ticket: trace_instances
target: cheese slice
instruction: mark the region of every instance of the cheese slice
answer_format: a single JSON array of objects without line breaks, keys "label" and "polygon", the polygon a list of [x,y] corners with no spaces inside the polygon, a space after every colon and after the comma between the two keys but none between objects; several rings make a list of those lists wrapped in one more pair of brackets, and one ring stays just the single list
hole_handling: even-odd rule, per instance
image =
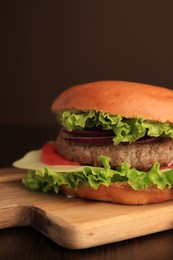
[{"label": "cheese slice", "polygon": [[78,172],[82,171],[84,167],[83,166],[65,165],[52,165],[46,164],[40,161],[41,154],[41,150],[42,149],[38,150],[31,151],[24,155],[24,157],[14,162],[13,165],[14,167],[22,169],[34,170],[41,169],[45,167],[46,167],[53,170],[57,172]]}]

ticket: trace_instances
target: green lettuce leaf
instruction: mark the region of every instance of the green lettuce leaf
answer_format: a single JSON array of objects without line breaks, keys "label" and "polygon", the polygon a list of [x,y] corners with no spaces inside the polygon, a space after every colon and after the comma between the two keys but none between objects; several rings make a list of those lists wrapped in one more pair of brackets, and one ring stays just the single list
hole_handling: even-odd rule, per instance
[{"label": "green lettuce leaf", "polygon": [[143,189],[148,188],[154,185],[161,190],[166,187],[171,188],[173,185],[173,169],[162,171],[161,172],[159,163],[155,163],[149,172],[145,172],[141,171],[131,168],[130,164],[124,162],[120,168],[115,170],[111,168],[109,162],[109,158],[105,156],[100,156],[100,160],[102,161],[103,167],[98,167],[85,166],[81,172],[56,172],[53,170],[45,167],[45,168],[37,170],[30,170],[27,175],[23,178],[23,182],[25,186],[31,189],[36,190],[40,189],[44,192],[53,191],[57,194],[59,190],[59,186],[64,184],[71,188],[76,189],[81,184],[92,187],[93,189],[97,189],[101,183],[107,187],[112,183],[126,182],[135,190],[139,190]]},{"label": "green lettuce leaf", "polygon": [[68,131],[79,130],[95,127],[100,127],[104,130],[112,130],[116,136],[112,139],[115,146],[122,142],[127,142],[131,143],[146,135],[152,137],[157,137],[161,136],[166,137],[173,139],[173,125],[169,123],[165,123],[155,122],[148,121],[141,117],[134,119],[130,119],[122,117],[119,115],[114,116],[107,113],[91,111],[74,113],[69,111],[65,111],[60,115],[58,115],[58,120],[62,126],[68,130]]}]

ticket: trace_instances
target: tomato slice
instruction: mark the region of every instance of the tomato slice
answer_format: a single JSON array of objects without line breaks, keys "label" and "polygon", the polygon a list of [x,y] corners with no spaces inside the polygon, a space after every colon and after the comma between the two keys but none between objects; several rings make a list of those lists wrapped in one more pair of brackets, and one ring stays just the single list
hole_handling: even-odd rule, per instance
[{"label": "tomato slice", "polygon": [[173,165],[169,166],[160,167],[160,170],[171,169],[173,169]]},{"label": "tomato slice", "polygon": [[79,165],[79,163],[74,161],[70,161],[68,160],[58,153],[54,144],[55,143],[50,143],[43,145],[41,155],[41,161],[47,164],[52,165]]}]

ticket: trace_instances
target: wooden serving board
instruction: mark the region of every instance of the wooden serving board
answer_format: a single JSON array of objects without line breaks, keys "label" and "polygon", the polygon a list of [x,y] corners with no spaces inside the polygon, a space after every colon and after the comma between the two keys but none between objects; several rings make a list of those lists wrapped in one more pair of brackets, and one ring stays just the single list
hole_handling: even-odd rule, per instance
[{"label": "wooden serving board", "polygon": [[173,201],[163,203],[144,206],[127,206],[115,204],[92,201],[73,198],[69,199],[62,195],[50,194],[29,190],[24,187],[21,182],[22,177],[25,175],[25,171],[11,168],[0,169],[0,229],[4,228],[18,226],[31,226],[38,230],[63,247],[74,249],[79,249],[86,248],[123,240],[173,228]]}]

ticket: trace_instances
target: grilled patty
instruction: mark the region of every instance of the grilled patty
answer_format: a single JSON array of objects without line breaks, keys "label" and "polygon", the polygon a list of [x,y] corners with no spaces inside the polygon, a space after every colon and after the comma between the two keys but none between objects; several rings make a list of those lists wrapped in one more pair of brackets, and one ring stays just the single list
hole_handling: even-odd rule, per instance
[{"label": "grilled patty", "polygon": [[137,169],[146,171],[150,169],[155,162],[159,162],[162,167],[168,165],[173,159],[173,141],[167,138],[164,138],[157,142],[153,143],[138,143],[124,144],[120,144],[116,146],[112,144],[113,145],[105,145],[99,146],[81,143],[72,141],[64,140],[62,136],[61,131],[56,140],[55,144],[58,152],[68,159],[70,160],[79,162],[81,164],[85,165],[102,166],[99,157],[101,154],[110,158],[110,163],[112,167],[120,167],[123,162],[127,162],[131,164],[131,166]]}]

